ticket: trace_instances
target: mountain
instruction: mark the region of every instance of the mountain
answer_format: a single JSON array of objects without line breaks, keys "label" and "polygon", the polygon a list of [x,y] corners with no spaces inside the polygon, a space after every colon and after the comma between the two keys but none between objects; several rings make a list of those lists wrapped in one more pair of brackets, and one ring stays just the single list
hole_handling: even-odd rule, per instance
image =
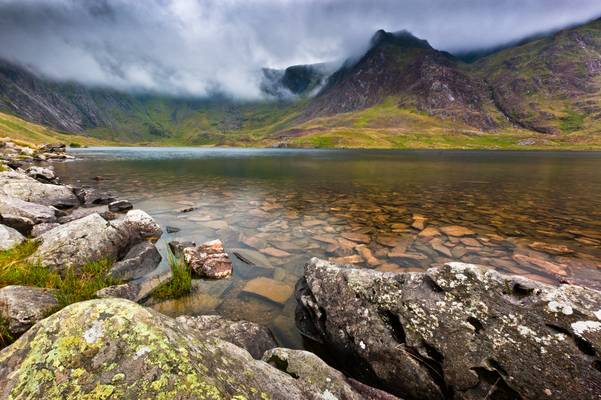
[{"label": "mountain", "polygon": [[474,70],[485,79],[492,89],[497,106],[514,124],[522,128],[543,133],[558,134],[600,128],[601,110],[601,18],[583,26],[564,30],[547,37],[515,47],[506,49],[475,62]]},{"label": "mountain", "polygon": [[283,145],[320,147],[453,148],[555,148],[559,146],[574,148],[601,148],[601,19],[587,24],[526,41],[477,58],[468,63],[446,52],[435,49],[428,42],[405,31],[391,33],[381,30],[374,34],[365,53],[339,64],[296,65],[282,70],[264,68],[262,86],[264,99],[241,101],[218,95],[202,99],[169,97],[157,94],[126,93],[104,88],[91,88],[75,83],[51,81],[21,66],[0,61],[0,111],[64,132],[124,143],[153,143],[169,145],[226,145],[259,146]]},{"label": "mountain", "polygon": [[371,107],[381,103],[388,97],[394,97],[399,107],[405,109],[411,109],[447,120],[455,121],[484,130],[489,130],[500,126],[499,115],[496,111],[490,91],[483,80],[463,67],[461,62],[448,53],[433,49],[428,42],[417,38],[406,31],[391,33],[380,30],[372,38],[370,48],[358,61],[346,64],[330,77],[325,87],[308,106],[305,115],[309,118],[355,111]]}]

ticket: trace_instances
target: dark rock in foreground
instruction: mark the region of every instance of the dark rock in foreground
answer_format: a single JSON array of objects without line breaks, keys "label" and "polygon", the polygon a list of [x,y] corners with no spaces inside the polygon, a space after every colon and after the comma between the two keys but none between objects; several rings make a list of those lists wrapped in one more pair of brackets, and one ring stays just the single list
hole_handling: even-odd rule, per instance
[{"label": "dark rock in foreground", "polygon": [[[65,398],[124,399],[270,399],[274,400],[319,399],[362,399],[360,393],[333,372],[315,384],[298,368],[298,375],[288,374],[262,361],[254,360],[248,352],[230,343],[200,334],[173,319],[125,300],[106,299],[77,303],[67,307],[35,325],[14,343],[0,352],[0,399],[18,398],[23,399]],[[338,397],[327,388],[334,388],[350,395]],[[324,387],[326,379],[341,379]],[[327,368],[322,361],[322,368]]]},{"label": "dark rock in foreground", "polygon": [[503,275],[483,267],[459,263],[450,263],[438,269],[433,268],[424,273],[382,273],[337,266],[314,258],[306,268],[304,277],[297,286],[297,324],[304,334],[325,344],[335,358],[353,374],[407,399],[476,399],[491,398],[530,399],[586,399],[601,398],[601,292],[570,285],[555,287],[518,277]]},{"label": "dark rock in foreground", "polygon": [[267,350],[277,347],[277,344],[270,330],[262,325],[247,321],[231,321],[217,315],[204,315],[200,316],[180,316],[176,318],[177,322],[205,336],[218,338],[232,343],[245,349],[256,359],[260,359]]}]

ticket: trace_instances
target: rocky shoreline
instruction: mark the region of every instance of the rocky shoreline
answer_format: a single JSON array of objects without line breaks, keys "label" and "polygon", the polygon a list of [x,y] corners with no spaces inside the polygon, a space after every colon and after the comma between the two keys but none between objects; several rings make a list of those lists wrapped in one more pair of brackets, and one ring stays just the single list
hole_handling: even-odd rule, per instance
[{"label": "rocky shoreline", "polygon": [[[462,263],[447,263],[424,272],[389,272],[355,268],[341,260],[337,263],[312,258],[296,288],[296,325],[308,341],[318,344],[319,356],[305,351],[280,348],[269,329],[248,321],[231,321],[215,315],[168,317],[140,304],[158,287],[173,278],[171,270],[158,268],[162,258],[153,243],[162,235],[162,229],[148,214],[127,202],[89,187],[62,186],[51,168],[28,164],[38,161],[70,159],[63,146],[33,148],[6,140],[0,141],[0,250],[8,250],[29,240],[37,245],[27,260],[62,274],[79,271],[90,261],[112,260],[108,275],[118,283],[96,291],[96,299],[74,303],[60,310],[53,289],[12,285],[0,288],[0,317],[17,340],[0,352],[0,398],[42,398],[283,399],[601,399],[601,293],[596,290],[567,284],[552,286],[521,277],[500,274],[489,268]],[[233,272],[230,257],[220,240],[200,244],[171,242],[170,249],[195,276],[207,279],[225,279]],[[276,287],[269,296],[278,296]]]}]

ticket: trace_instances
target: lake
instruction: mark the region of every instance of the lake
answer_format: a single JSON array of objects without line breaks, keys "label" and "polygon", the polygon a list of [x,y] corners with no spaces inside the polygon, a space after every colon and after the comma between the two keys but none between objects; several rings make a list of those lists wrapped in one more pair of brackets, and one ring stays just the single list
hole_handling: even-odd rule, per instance
[{"label": "lake", "polygon": [[192,148],[90,148],[72,150],[79,160],[55,165],[56,172],[68,183],[100,187],[150,213],[164,227],[178,228],[179,232],[165,233],[157,245],[165,257],[169,240],[202,242],[221,238],[235,266],[232,278],[218,281],[196,280],[191,296],[152,305],[157,310],[170,315],[218,313],[228,318],[250,320],[269,326],[282,346],[301,348],[303,342],[294,327],[294,285],[302,274],[305,261],[315,256],[384,271],[420,271],[452,260],[486,265],[504,272],[523,275],[549,283],[570,282],[599,287],[601,282],[601,153],[548,152],[397,151]]}]

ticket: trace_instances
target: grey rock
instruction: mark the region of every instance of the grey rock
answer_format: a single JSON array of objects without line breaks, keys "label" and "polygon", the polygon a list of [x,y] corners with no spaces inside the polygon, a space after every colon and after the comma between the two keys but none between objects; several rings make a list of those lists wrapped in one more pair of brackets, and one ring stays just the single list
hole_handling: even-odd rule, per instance
[{"label": "grey rock", "polygon": [[86,207],[80,207],[72,210],[70,213],[63,216],[58,219],[59,223],[63,224],[80,219],[89,215],[96,213],[103,217],[106,220],[113,220],[117,218],[113,213],[109,211],[107,205],[98,205],[100,206]]},{"label": "grey rock", "polygon": [[96,213],[57,227],[40,236],[36,240],[40,242],[40,246],[30,258],[31,262],[39,262],[48,267],[61,271],[70,266],[79,267],[88,262],[104,259],[116,260],[124,256],[132,246],[150,237],[160,237],[160,228],[150,216],[141,210],[132,210],[125,217],[119,220],[109,222]]},{"label": "grey rock", "polygon": [[452,395],[454,399],[510,398],[588,399],[598,398],[601,391],[601,378],[598,355],[601,350],[601,292],[571,285],[550,286],[520,277],[503,275],[486,268],[468,264],[450,263],[440,268],[433,268],[424,273],[383,273],[337,266],[314,258],[306,267],[304,277],[297,286],[297,325],[305,335],[322,342],[355,375],[373,381],[386,390],[409,399],[441,399]]},{"label": "grey rock", "polygon": [[27,239],[16,230],[10,227],[0,224],[0,251],[8,250],[24,242]]},{"label": "grey rock", "polygon": [[35,238],[40,236],[45,233],[61,225],[58,223],[42,223],[40,224],[34,225],[30,233],[31,237]]},{"label": "grey rock", "polygon": [[341,373],[328,365],[316,355],[307,351],[286,349],[287,348],[274,348],[265,352],[262,358],[263,360],[276,368],[297,379],[298,383],[304,386],[311,387],[322,394],[324,399],[371,400],[393,400],[398,398],[383,391],[368,386],[346,377]]},{"label": "grey rock", "polygon": [[165,269],[124,284],[111,286],[101,289],[95,293],[97,298],[121,298],[137,302],[139,302],[147,298],[152,292],[155,289],[162,284],[172,279],[172,273],[170,269]]},{"label": "grey rock", "polygon": [[119,200],[109,203],[108,207],[110,211],[115,212],[124,212],[133,209],[133,206],[129,201],[125,200]]},{"label": "grey rock", "polygon": [[79,199],[83,204],[90,205],[106,205],[117,200],[111,194],[100,191],[96,189],[87,187],[73,189]]},{"label": "grey rock", "polygon": [[20,199],[24,201],[61,208],[66,208],[79,205],[79,200],[71,190],[65,186],[41,183],[26,175],[15,171],[9,171],[7,172],[0,172],[0,195],[7,196]]},{"label": "grey rock", "polygon": [[130,237],[137,239],[138,242],[142,240],[158,239],[162,234],[162,230],[152,217],[142,210],[131,210],[127,212],[126,216],[114,221],[113,225],[118,228],[128,232]]},{"label": "grey rock", "polygon": [[169,248],[171,252],[175,257],[175,258],[182,259],[184,258],[183,251],[184,249],[190,247],[194,247],[196,246],[195,242],[186,242],[172,241],[168,243]]},{"label": "grey rock", "polygon": [[34,287],[10,285],[0,289],[0,315],[8,325],[8,329],[13,336],[17,336],[28,330],[32,325],[49,315],[54,310],[59,306],[53,290]]},{"label": "grey rock", "polygon": [[25,235],[29,234],[32,228],[35,224],[56,222],[57,218],[57,214],[62,214],[62,212],[53,207],[25,201],[17,198],[0,195],[0,222],[5,225],[10,226],[16,229],[20,232]]},{"label": "grey rock", "polygon": [[64,153],[66,150],[66,145],[61,143],[57,143],[53,144],[46,144],[42,145],[39,149],[40,152],[45,153]]},{"label": "grey rock", "polygon": [[46,183],[52,183],[57,184],[59,181],[54,172],[51,168],[46,168],[37,166],[33,166],[26,169],[25,171],[27,175],[41,182]]},{"label": "grey rock", "polygon": [[166,232],[169,233],[176,233],[180,231],[181,231],[181,229],[176,227],[170,226],[166,226]]},{"label": "grey rock", "polygon": [[154,244],[145,241],[135,245],[131,248],[122,260],[114,264],[109,273],[115,279],[123,281],[127,281],[139,278],[153,271],[160,263],[162,258]]},{"label": "grey rock", "polygon": [[245,349],[256,359],[260,359],[267,350],[277,347],[277,344],[271,332],[267,327],[248,321],[231,321],[217,315],[204,315],[200,316],[180,316],[176,318],[177,322],[207,337],[215,337],[234,344]]},{"label": "grey rock", "polygon": [[76,303],[39,322],[12,345],[0,352],[0,393],[3,398],[36,399],[49,398],[72,398],[75,392],[77,397],[98,398],[99,392],[116,399],[150,399],[159,398],[185,400],[200,399],[216,399],[329,400],[338,398],[319,387],[324,383],[309,384],[309,379],[298,379],[262,361],[254,360],[246,350],[216,338],[208,338],[164,315],[126,300],[118,299],[103,299]]}]

